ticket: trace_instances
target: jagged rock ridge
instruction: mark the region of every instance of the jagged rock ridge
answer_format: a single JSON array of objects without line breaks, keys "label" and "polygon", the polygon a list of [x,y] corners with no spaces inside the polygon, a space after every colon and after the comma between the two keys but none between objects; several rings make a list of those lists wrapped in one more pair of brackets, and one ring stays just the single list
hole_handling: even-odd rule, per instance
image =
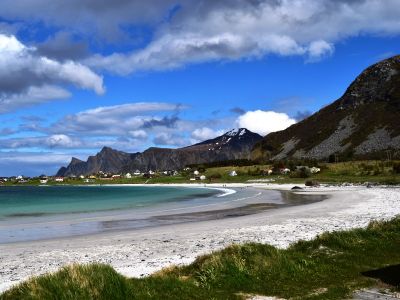
[{"label": "jagged rock ridge", "polygon": [[101,171],[109,173],[132,172],[139,170],[143,172],[151,170],[174,170],[183,168],[187,165],[237,159],[249,159],[251,150],[256,143],[262,139],[261,136],[246,129],[241,128],[237,130],[232,130],[219,137],[186,147],[177,149],[161,148],[152,147],[142,152],[131,154],[105,147],[95,156],[90,156],[86,162],[73,157],[68,167],[61,167],[57,174],[58,176],[85,175],[93,174]]}]

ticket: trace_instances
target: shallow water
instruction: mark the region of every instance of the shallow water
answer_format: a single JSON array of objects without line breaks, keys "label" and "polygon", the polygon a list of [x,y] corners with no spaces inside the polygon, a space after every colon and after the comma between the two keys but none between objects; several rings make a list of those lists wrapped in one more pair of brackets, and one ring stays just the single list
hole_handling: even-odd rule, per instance
[{"label": "shallow water", "polygon": [[223,189],[192,187],[126,186],[51,186],[47,187],[0,187],[0,243],[6,243],[67,237],[80,235],[95,234],[109,231],[130,230],[146,227],[235,217],[257,213],[269,209],[274,209],[286,206],[304,204],[323,200],[322,196],[305,196],[292,193],[248,188]]}]

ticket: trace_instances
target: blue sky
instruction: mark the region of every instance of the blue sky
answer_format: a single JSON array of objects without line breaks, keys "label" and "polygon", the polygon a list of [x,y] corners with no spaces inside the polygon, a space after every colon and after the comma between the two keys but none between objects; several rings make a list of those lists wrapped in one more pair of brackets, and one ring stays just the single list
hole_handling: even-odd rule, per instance
[{"label": "blue sky", "polygon": [[244,127],[264,135],[272,131],[284,129],[340,97],[351,82],[363,69],[380,60],[400,53],[400,7],[397,0],[285,0],[233,1],[152,0],[144,1],[122,0],[114,1],[98,0],[44,1],[3,0],[0,5],[0,176],[54,174],[61,165],[66,165],[73,156],[84,159],[106,146],[129,152],[141,151],[151,146],[164,147],[180,147],[214,137],[236,127]]}]

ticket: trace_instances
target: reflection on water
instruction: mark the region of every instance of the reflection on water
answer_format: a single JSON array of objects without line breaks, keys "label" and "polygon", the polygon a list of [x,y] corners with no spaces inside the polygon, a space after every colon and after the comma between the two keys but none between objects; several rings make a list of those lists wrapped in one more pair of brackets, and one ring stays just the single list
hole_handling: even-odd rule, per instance
[{"label": "reflection on water", "polygon": [[132,219],[118,220],[102,221],[100,224],[103,230],[104,231],[130,229],[137,229],[146,227],[167,225],[191,222],[195,222],[237,217],[255,214],[268,210],[291,206],[310,204],[328,199],[326,195],[311,195],[297,194],[290,191],[280,191],[280,195],[282,204],[274,203],[261,203],[249,204],[244,206],[232,208],[215,210],[209,210],[197,212],[153,216],[145,219]]},{"label": "reflection on water", "polygon": [[[38,212],[31,208],[18,212],[10,206],[13,216],[6,219],[0,220],[0,243],[6,243],[57,238],[93,234],[112,231],[136,229],[174,224],[231,218],[255,214],[269,210],[292,206],[312,203],[324,200],[327,196],[297,194],[290,191],[284,192],[269,190],[265,190],[250,187],[246,188],[237,188],[235,193],[218,198],[219,192],[215,190],[193,189],[154,189],[154,191],[165,196],[165,192],[170,192],[170,201],[154,201],[152,206],[147,205],[119,210],[115,210],[115,204],[123,206],[128,203],[126,193],[139,190],[122,188],[104,189],[93,189],[94,194],[89,194],[93,211],[88,213],[76,213],[77,209],[83,211],[82,207],[68,207],[69,213],[53,214],[46,213]],[[83,205],[77,200],[69,202],[63,199],[56,205],[71,206]],[[43,206],[48,207],[53,203],[50,199],[40,200],[43,212]],[[141,190],[153,200],[157,193],[149,194],[152,189]],[[122,199],[116,199],[116,192],[123,195]],[[93,195],[103,195],[99,202]],[[143,202],[143,197],[139,198],[135,205]],[[98,206],[109,209],[100,211]],[[25,203],[30,205],[33,201],[29,201]],[[85,202],[85,210],[89,203]],[[86,188],[84,192],[90,192]]]}]

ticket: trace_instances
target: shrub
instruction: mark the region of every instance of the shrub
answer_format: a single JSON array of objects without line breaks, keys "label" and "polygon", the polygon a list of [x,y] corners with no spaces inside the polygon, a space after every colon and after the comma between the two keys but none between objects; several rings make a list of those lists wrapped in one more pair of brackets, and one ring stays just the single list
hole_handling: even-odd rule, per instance
[{"label": "shrub", "polygon": [[396,174],[400,174],[400,164],[398,161],[397,163],[393,163],[393,172]]},{"label": "shrub", "polygon": [[290,177],[293,178],[307,178],[311,176],[311,173],[309,168],[307,168],[303,167],[295,171],[290,173]]},{"label": "shrub", "polygon": [[209,177],[211,179],[218,179],[222,178],[222,175],[220,173],[216,172],[209,174],[208,178]]}]

